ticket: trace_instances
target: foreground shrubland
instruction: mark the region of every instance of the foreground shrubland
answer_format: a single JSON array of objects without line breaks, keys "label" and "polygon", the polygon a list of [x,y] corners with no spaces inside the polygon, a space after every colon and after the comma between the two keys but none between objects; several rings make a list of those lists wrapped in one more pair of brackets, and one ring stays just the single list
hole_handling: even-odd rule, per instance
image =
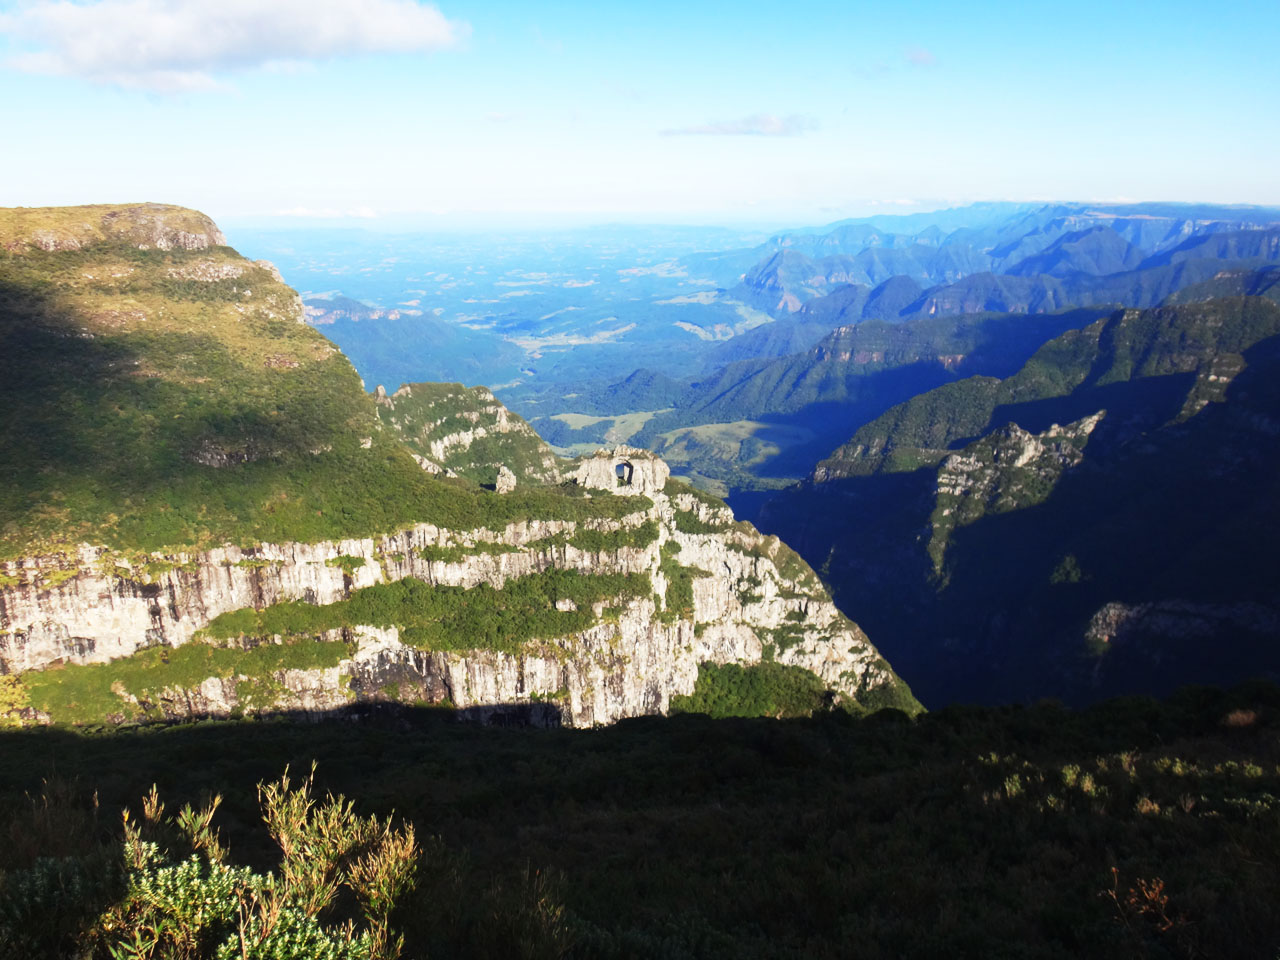
[{"label": "foreground shrubland", "polygon": [[[1280,893],[1280,689],[1256,683],[1227,692],[1190,687],[1165,702],[1132,697],[1076,712],[1048,703],[1027,707],[946,709],[914,718],[890,709],[859,718],[835,709],[801,719],[640,718],[595,731],[488,729],[411,711],[352,722],[209,723],[89,735],[50,730],[6,734],[0,765],[6,841],[0,849],[6,955],[30,957],[564,957],[645,958],[927,957],[1271,957],[1280,943],[1280,921],[1272,907]],[[297,777],[315,761],[314,780]]]}]

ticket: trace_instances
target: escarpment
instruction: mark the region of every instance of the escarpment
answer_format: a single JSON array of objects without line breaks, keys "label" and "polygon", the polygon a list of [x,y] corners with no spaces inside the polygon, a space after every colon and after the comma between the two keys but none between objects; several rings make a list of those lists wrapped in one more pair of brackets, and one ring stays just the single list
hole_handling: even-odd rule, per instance
[{"label": "escarpment", "polygon": [[645,451],[620,448],[574,462],[558,460],[530,428],[484,389],[424,383],[366,395],[347,358],[300,318],[296,296],[268,263],[247,261],[228,248],[210,221],[191,211],[147,206],[24,211],[0,214],[0,397],[12,414],[0,435],[6,483],[0,498],[0,668],[16,691],[9,716],[34,722],[113,723],[284,711],[315,713],[385,703],[433,705],[471,715],[583,726],[669,710],[674,697],[692,694],[702,664],[773,664],[813,673],[833,699],[852,707],[920,707],[859,628],[837,610],[813,571],[781,542],[735,520],[726,505],[670,478],[666,464]]},{"label": "escarpment", "polygon": [[[233,547],[153,559],[150,568],[120,565],[107,549],[84,547],[73,565],[29,559],[4,565],[8,586],[0,594],[0,668],[28,679],[33,708],[56,719],[84,716],[56,695],[59,679],[107,689],[110,708],[101,719],[227,716],[247,711],[330,711],[369,701],[444,704],[482,717],[521,709],[536,721],[588,725],[668,710],[672,696],[692,694],[700,664],[776,662],[810,670],[852,706],[871,693],[912,703],[902,684],[858,627],[839,613],[810,569],[781,542],[733,521],[731,511],[673,480],[624,502],[636,509],[615,519],[518,522],[497,530],[452,531],[427,523],[378,538]],[[593,457],[592,462],[627,463],[652,480],[667,473],[661,461],[629,450],[626,457]],[[163,662],[184,647],[201,650],[208,672]],[[263,645],[278,647],[279,667],[257,676],[247,664],[262,657]],[[308,660],[307,647],[328,653],[325,664],[285,665]],[[469,603],[484,609],[473,617],[462,610]],[[623,500],[599,489],[596,498]]]}]

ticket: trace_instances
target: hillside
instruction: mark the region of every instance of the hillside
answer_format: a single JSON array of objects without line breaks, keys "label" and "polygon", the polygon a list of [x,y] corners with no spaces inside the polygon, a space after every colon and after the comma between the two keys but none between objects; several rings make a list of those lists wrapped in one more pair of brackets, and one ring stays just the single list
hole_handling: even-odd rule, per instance
[{"label": "hillside", "polygon": [[367,395],[347,359],[303,320],[302,304],[268,264],[239,258],[205,217],[175,207],[6,211],[0,274],[6,421],[0,449],[7,480],[0,508],[0,672],[19,675],[5,714],[27,722],[109,724],[292,711],[326,715],[364,704],[410,702],[550,724],[586,725],[662,711],[733,663],[776,690],[768,711],[805,713],[826,694],[856,710],[888,704],[919,707],[858,627],[837,612],[816,576],[785,545],[735,521],[724,504],[667,480],[667,466],[644,451],[625,448],[559,463],[530,429],[482,388],[420,383]]},{"label": "hillside", "polygon": [[[889,712],[857,721],[836,710],[805,720],[717,720],[696,716],[635,719],[594,731],[498,729],[443,722],[425,710],[364,722],[211,723],[83,737],[55,730],[0,734],[0,829],[15,839],[0,850],[0,949],[31,960],[64,958],[96,940],[102,957],[125,936],[105,919],[162,917],[197,900],[203,935],[217,945],[236,928],[221,910],[226,888],[196,882],[180,887],[191,899],[155,899],[149,912],[111,883],[122,851],[120,808],[126,807],[169,871],[208,858],[164,820],[223,797],[211,821],[229,866],[280,873],[284,858],[263,825],[257,783],[276,787],[287,763],[294,791],[317,763],[312,798],[322,812],[328,790],[349,797],[336,835],[373,815],[416,827],[417,883],[393,896],[390,929],[406,937],[402,956],[558,960],[835,960],[856,954],[874,960],[976,955],[1027,960],[1269,957],[1280,934],[1276,872],[1279,690],[1253,685],[1226,692],[1191,687],[1165,702],[1132,697],[1076,712],[1052,703],[1000,708],[952,707],[909,720]],[[341,895],[318,916],[335,933],[349,917],[365,932],[371,919],[340,882]],[[64,897],[10,897],[42,881],[72,880]],[[316,837],[302,880],[326,878],[323,837]],[[143,802],[155,783],[164,812],[149,818]]]},{"label": "hillside", "polygon": [[[689,256],[663,266],[662,275],[696,291],[654,300],[651,332],[666,322],[699,338],[678,356],[697,359],[694,371],[635,352],[625,377],[556,364],[566,383],[541,366],[498,392],[561,452],[580,452],[593,443],[626,441],[656,451],[705,489],[729,496],[751,514],[760,492],[805,475],[824,454],[866,422],[911,396],[972,373],[1007,377],[1039,345],[1067,328],[1055,325],[1062,316],[1102,315],[1120,305],[1140,309],[1231,295],[1268,294],[1280,211],[1274,208],[1171,204],[990,204],[904,217],[877,217],[780,234],[753,249]],[[1045,318],[1043,323],[1011,322],[1003,332],[1012,364],[986,364],[971,332],[994,314]],[[884,364],[831,359],[858,325],[872,326],[853,357],[886,356]],[[902,342],[922,345],[916,358],[898,362],[885,323],[908,327]],[[723,313],[733,310],[742,316],[722,323]]]},{"label": "hillside", "polygon": [[0,440],[4,479],[0,500],[0,558],[69,551],[86,539],[120,551],[200,548],[227,542],[326,538],[388,531],[429,514],[438,489],[380,426],[353,367],[328,340],[304,324],[301,300],[265,262],[248,262],[229,249],[210,221],[190,211],[144,204],[140,207],[2,211],[0,236],[0,402],[6,412]]},{"label": "hillside", "polygon": [[432,312],[413,307],[375,308],[347,296],[310,297],[304,302],[307,322],[319,328],[326,336],[343,345],[343,351],[362,374],[370,388],[381,382],[392,389],[397,383],[464,379],[467,383],[508,381],[518,376],[526,355],[517,346],[483,331],[439,319]]},{"label": "hillside", "polygon": [[[869,322],[840,327],[804,351],[773,359],[742,361],[682,382],[641,371],[619,383],[582,384],[571,399],[549,395],[520,405],[539,432],[560,446],[601,440],[624,419],[620,410],[647,410],[626,441],[655,450],[679,469],[749,488],[765,478],[804,475],[850,431],[918,393],[974,373],[1002,376],[1012,373],[1043,343],[1065,330],[1089,323],[1102,313],[1094,310],[1031,316],[976,314],[959,319],[918,317],[901,324]],[[579,418],[539,415],[542,410],[570,404],[596,414]],[[783,320],[764,329],[785,327]]]},{"label": "hillside", "polygon": [[796,544],[831,583],[839,602],[859,612],[887,652],[932,703],[971,698],[1002,700],[1051,695],[1082,702],[1119,691],[1166,691],[1191,680],[1223,682],[1276,671],[1275,564],[1256,545],[1277,530],[1275,433],[1279,428],[1280,308],[1264,298],[1234,298],[1142,311],[1123,311],[1049,342],[1010,378],[976,377],[943,386],[895,407],[860,429],[816,468],[809,484],[770,503],[761,524]]},{"label": "hillside", "polygon": [[495,485],[504,472],[511,482],[555,483],[560,480],[560,468],[552,451],[523,419],[509,411],[484,387],[465,388],[460,384],[406,383],[389,396],[381,386],[374,392],[380,419],[393,428],[418,459],[424,469],[461,476],[480,484]]}]

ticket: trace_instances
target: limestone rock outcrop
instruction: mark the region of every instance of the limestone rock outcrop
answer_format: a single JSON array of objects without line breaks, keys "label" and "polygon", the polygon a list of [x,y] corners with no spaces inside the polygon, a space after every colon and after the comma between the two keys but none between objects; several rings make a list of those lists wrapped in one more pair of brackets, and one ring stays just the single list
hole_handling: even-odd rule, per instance
[{"label": "limestone rock outcrop", "polygon": [[647,450],[619,445],[609,450],[599,450],[592,456],[583,459],[571,475],[571,479],[582,487],[608,491],[619,495],[636,496],[651,496],[662,491],[671,472],[666,463]]},{"label": "limestone rock outcrop", "polygon": [[[584,726],[668,710],[673,695],[692,693],[701,662],[751,664],[766,658],[812,670],[835,692],[853,699],[867,691],[901,684],[859,628],[838,611],[811,570],[780,541],[734,521],[730,509],[679,484],[665,485],[667,466],[652,455],[625,451],[651,504],[615,521],[522,521],[498,530],[451,531],[424,523],[391,536],[310,544],[265,544],[251,551],[231,547],[169,558],[149,573],[123,565],[102,549],[83,547],[72,570],[64,561],[30,559],[2,565],[7,587],[0,591],[0,671],[18,673],[63,664],[102,664],[156,647],[177,647],[202,638],[201,630],[217,615],[296,599],[320,606],[342,600],[361,588],[411,577],[430,585],[502,588],[512,580],[561,568],[592,574],[647,575],[653,592],[627,599],[609,610],[597,603],[590,626],[570,635],[527,644],[517,653],[425,649],[407,640],[398,627],[354,626],[296,642],[343,641],[350,653],[334,665],[308,670],[279,670],[272,679],[273,700],[255,699],[235,677],[211,676],[192,687],[148,692],[121,690],[123,717],[132,708],[171,718],[282,710],[324,712],[362,703],[442,703],[484,720],[516,711],[524,721]],[[665,610],[672,571],[692,574],[692,607],[685,611]],[[654,536],[603,548],[574,546],[576,534],[616,535],[644,530]],[[612,470],[618,452],[586,461]]]},{"label": "limestone rock outcrop", "polygon": [[15,223],[5,231],[7,248],[17,251],[33,247],[49,252],[80,250],[105,241],[122,241],[139,249],[175,250],[201,250],[226,245],[226,238],[211,219],[193,210],[163,204],[146,203],[126,206],[106,205],[58,208],[55,216],[50,208],[16,208],[5,212]]}]

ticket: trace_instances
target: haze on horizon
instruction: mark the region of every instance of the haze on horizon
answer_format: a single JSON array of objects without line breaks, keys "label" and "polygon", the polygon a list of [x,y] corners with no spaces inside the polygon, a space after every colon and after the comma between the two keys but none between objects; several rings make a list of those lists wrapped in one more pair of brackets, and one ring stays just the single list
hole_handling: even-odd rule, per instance
[{"label": "haze on horizon", "polygon": [[12,0],[0,3],[0,97],[11,139],[0,160],[5,206],[156,200],[199,208],[222,221],[399,226],[541,225],[613,221],[794,224],[941,207],[979,200],[1164,200],[1280,204],[1280,179],[1273,174],[1280,134],[1268,121],[1280,93],[1273,57],[1280,30],[1273,4],[1256,0],[1214,8],[1193,2],[1044,4],[915,2],[891,5],[804,0],[785,9],[761,2],[627,5],[422,2],[415,0],[223,0]]}]

